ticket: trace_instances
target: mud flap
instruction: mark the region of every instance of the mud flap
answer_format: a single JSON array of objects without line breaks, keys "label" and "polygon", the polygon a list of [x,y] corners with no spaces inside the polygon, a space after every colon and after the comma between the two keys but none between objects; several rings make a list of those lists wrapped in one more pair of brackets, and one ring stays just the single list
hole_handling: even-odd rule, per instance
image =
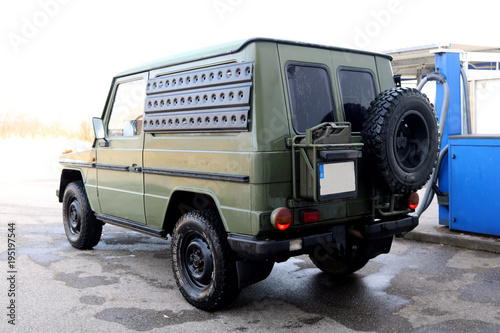
[{"label": "mud flap", "polygon": [[389,221],[378,223],[373,225],[365,226],[364,234],[366,239],[365,248],[365,254],[367,258],[371,259],[381,254],[389,253],[394,236],[400,234],[408,232],[414,229],[418,224],[418,216],[406,216],[406,217],[393,221]]},{"label": "mud flap", "polygon": [[371,259],[376,257],[381,254],[385,254],[390,252],[391,247],[393,239],[393,236],[390,236],[385,238],[371,239],[367,239],[365,245],[365,256],[367,259]]},{"label": "mud flap", "polygon": [[270,274],[274,265],[274,261],[263,261],[245,260],[237,261],[238,287],[240,290],[243,288],[266,279]]}]

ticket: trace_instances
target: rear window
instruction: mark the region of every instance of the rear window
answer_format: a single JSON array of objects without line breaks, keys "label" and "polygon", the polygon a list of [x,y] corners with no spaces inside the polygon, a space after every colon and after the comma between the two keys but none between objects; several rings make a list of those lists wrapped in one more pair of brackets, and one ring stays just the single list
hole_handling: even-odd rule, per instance
[{"label": "rear window", "polygon": [[294,128],[297,133],[304,134],[307,129],[315,126],[323,122],[332,122],[336,121],[335,117],[330,75],[326,67],[316,65],[302,64],[292,64],[287,64],[287,75],[292,117],[292,123]]},{"label": "rear window", "polygon": [[351,126],[353,132],[360,132],[362,127],[363,120],[370,105],[370,102],[375,99],[376,95],[374,79],[372,74],[368,71],[349,69],[341,69],[339,72],[339,81],[341,94],[345,117],[346,121],[350,122],[352,127]]}]

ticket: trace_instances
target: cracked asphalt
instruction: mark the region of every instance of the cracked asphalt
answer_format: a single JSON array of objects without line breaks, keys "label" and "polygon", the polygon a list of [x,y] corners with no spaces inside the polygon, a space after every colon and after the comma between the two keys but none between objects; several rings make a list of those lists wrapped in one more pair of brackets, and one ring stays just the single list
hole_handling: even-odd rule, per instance
[{"label": "cracked asphalt", "polygon": [[[177,290],[171,271],[170,240],[157,239],[113,226],[105,225],[101,242],[93,250],[82,251],[72,248],[66,240],[62,224],[61,207],[55,196],[56,182],[0,182],[0,270],[5,278],[0,278],[0,307],[4,313],[0,317],[0,332],[234,332],[288,331],[301,332],[329,331],[340,332],[500,332],[500,256],[496,254],[395,239],[390,254],[379,256],[357,273],[341,280],[335,280],[316,269],[307,256],[300,256],[276,265],[268,279],[245,289],[230,308],[214,313],[203,312],[190,306]],[[7,314],[8,301],[7,223],[16,223],[16,326],[9,324]]]}]

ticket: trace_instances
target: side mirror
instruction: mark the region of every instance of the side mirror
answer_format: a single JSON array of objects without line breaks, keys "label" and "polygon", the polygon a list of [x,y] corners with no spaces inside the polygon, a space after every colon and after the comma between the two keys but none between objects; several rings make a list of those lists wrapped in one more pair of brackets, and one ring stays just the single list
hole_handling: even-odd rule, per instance
[{"label": "side mirror", "polygon": [[105,135],[103,123],[101,118],[94,117],[92,120],[96,140],[97,139],[104,139]]},{"label": "side mirror", "polygon": [[99,146],[102,147],[109,147],[109,143],[105,138],[105,133],[103,123],[101,118],[94,117],[92,120],[93,122],[94,131],[96,140],[104,139],[104,141],[99,142]]}]

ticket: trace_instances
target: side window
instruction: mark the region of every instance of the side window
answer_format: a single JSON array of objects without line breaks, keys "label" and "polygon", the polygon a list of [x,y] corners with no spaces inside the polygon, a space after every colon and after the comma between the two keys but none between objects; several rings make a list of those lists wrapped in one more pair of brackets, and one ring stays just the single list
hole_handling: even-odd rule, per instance
[{"label": "side window", "polygon": [[326,67],[314,65],[298,64],[288,64],[286,68],[287,72],[288,87],[290,99],[293,127],[297,133],[304,134],[306,130],[323,122],[332,122],[336,121],[335,117],[330,75]]},{"label": "side window", "polygon": [[110,117],[108,124],[108,137],[127,137],[140,135],[142,131],[142,127],[144,110],[146,79],[139,79],[133,81],[120,83],[117,87]]},{"label": "side window", "polygon": [[340,89],[345,116],[346,121],[350,122],[352,127],[352,132],[360,132],[362,127],[363,120],[371,101],[375,99],[376,95],[374,79],[371,73],[372,72],[352,69],[341,69],[339,72],[339,77]]}]

